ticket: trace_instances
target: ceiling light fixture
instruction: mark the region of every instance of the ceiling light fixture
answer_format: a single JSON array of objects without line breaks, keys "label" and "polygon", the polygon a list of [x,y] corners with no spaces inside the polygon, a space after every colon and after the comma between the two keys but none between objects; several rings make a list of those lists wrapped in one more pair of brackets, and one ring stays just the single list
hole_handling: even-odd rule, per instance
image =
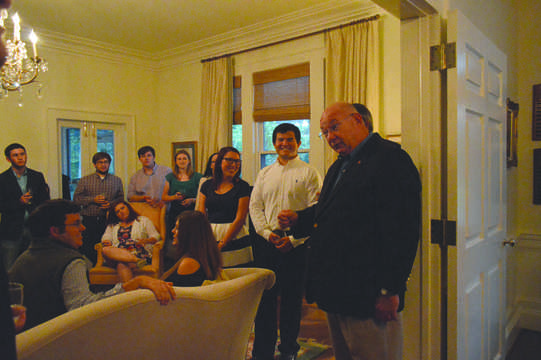
[{"label": "ceiling light fixture", "polygon": [[[40,72],[45,72],[48,70],[46,61],[42,58],[38,56],[36,43],[37,45],[38,37],[32,29],[29,37],[32,47],[33,56],[29,57],[27,51],[25,42],[21,40],[21,32],[20,19],[17,12],[11,18],[13,25],[13,39],[6,42],[6,46],[8,54],[5,63],[0,70],[1,79],[0,94],[0,98],[7,97],[9,91],[18,91],[22,97],[22,86],[35,82]],[[8,17],[8,13],[5,9],[0,12],[0,26],[4,27],[4,22]],[[41,83],[37,94],[39,98],[41,94]]]}]

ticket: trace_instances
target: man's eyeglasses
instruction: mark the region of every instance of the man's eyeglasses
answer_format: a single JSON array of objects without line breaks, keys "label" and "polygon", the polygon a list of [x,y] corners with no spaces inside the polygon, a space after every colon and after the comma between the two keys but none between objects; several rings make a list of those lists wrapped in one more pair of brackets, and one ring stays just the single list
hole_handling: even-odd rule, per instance
[{"label": "man's eyeglasses", "polygon": [[223,160],[231,164],[240,164],[241,162],[241,160],[240,159],[236,159],[232,158],[224,157]]}]

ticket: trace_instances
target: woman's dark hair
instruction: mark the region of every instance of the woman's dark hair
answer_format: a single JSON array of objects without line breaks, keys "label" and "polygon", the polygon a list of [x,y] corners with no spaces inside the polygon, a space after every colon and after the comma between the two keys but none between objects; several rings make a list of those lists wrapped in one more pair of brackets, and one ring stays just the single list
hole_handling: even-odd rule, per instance
[{"label": "woman's dark hair", "polygon": [[186,171],[189,178],[191,179],[194,172],[193,170],[192,161],[190,154],[185,150],[181,149],[182,150],[177,151],[174,158],[174,163],[175,165],[173,171],[176,177],[178,177],[179,173],[179,168],[177,164],[176,163],[177,158],[180,154],[184,154],[188,157],[189,163]]},{"label": "woman's dark hair", "polygon": [[127,221],[130,222],[135,220],[140,216],[127,201],[123,200],[118,200],[114,202],[113,202],[110,207],[108,212],[107,219],[107,225],[113,225],[117,224],[121,221],[120,220],[117,215],[115,210],[116,208],[119,204],[123,204],[127,207],[129,211],[129,215]]},{"label": "woman's dark hair", "polygon": [[[215,165],[213,181],[213,188],[217,188],[219,184],[223,181],[223,173],[221,165],[224,157],[229,152],[233,152],[238,154],[240,159],[240,152],[236,148],[232,147],[224,147],[219,150]],[[233,183],[236,183],[240,177],[241,171],[240,165],[239,168],[233,179]]]},{"label": "woman's dark hair", "polygon": [[210,156],[208,159],[205,170],[203,176],[206,177],[213,177],[213,171],[211,167],[212,163],[212,158],[216,155],[218,155],[218,153],[216,152],[211,155]]},{"label": "woman's dark hair", "polygon": [[218,248],[216,239],[213,233],[209,222],[207,218],[202,212],[187,210],[181,213],[177,218],[177,242],[176,247],[177,255],[179,259],[184,256],[188,256],[198,261],[209,280],[215,280],[219,273],[222,267],[222,259],[220,251]]}]

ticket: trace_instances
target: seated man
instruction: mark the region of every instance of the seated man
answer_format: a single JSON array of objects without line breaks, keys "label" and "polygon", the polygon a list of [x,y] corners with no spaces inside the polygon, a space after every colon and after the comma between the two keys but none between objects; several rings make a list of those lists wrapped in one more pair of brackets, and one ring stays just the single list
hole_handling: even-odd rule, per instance
[{"label": "seated man", "polygon": [[29,217],[28,224],[32,237],[31,245],[17,260],[9,272],[10,280],[24,284],[24,305],[27,309],[26,329],[33,327],[71,310],[121,292],[144,288],[152,290],[160,303],[164,305],[174,298],[175,294],[171,284],[145,276],[138,276],[124,283],[118,284],[106,292],[94,293],[90,291],[87,272],[91,266],[90,261],[83,256],[77,249],[83,244],[82,232],[86,229],[82,224],[78,206],[71,201],[63,200],[50,200],[38,207]]}]

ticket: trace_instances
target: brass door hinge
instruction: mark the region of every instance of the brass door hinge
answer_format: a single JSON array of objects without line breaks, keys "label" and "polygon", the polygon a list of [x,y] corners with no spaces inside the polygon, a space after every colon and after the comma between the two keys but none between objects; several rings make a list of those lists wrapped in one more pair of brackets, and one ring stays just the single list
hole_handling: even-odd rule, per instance
[{"label": "brass door hinge", "polygon": [[431,219],[431,243],[446,246],[456,246],[456,221],[449,220],[443,219],[444,220],[435,219]]},{"label": "brass door hinge", "polygon": [[447,44],[435,45],[430,47],[430,71],[441,71],[456,67],[456,43],[449,43]]}]

